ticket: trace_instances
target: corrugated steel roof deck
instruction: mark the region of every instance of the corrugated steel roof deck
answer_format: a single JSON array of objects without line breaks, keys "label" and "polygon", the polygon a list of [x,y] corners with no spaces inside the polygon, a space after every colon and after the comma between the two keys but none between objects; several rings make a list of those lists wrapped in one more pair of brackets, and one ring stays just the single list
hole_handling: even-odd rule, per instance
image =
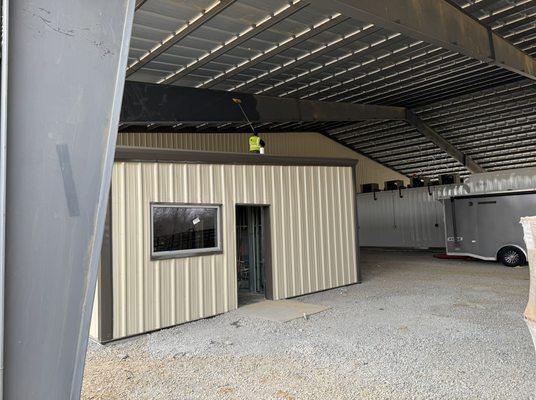
[{"label": "corrugated steel roof deck", "polygon": [[[188,1],[146,0],[136,13],[130,53],[128,79],[139,81],[317,100],[403,106],[411,108],[440,133],[489,170],[535,165],[536,130],[535,83],[506,70],[362,21],[347,18],[335,12],[327,14],[308,4],[306,0],[221,0],[194,0]],[[319,131],[405,174],[421,173],[432,175],[449,171],[468,171],[404,122],[376,122],[354,123],[295,123],[259,124],[260,131]],[[508,1],[504,0],[454,0],[459,7],[529,53],[534,54],[536,1],[531,0]],[[226,131],[247,130],[246,124],[178,124],[173,127],[149,126],[152,130],[201,131]]]},{"label": "corrugated steel roof deck", "polygon": [[495,0],[491,1],[487,0],[454,0],[453,2],[464,10],[464,11],[489,27],[495,32],[507,39],[521,49],[534,56],[536,55],[536,3],[532,0]]}]

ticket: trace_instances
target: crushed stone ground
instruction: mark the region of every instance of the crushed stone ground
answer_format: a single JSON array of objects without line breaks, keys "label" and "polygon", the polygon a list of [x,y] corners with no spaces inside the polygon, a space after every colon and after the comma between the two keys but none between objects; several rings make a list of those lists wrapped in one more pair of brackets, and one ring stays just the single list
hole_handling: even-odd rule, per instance
[{"label": "crushed stone ground", "polygon": [[528,297],[529,276],[527,267],[511,269],[493,263],[433,259],[431,252],[416,252],[363,250],[364,284],[299,297],[299,301],[330,306],[328,311],[303,319],[282,323],[260,320],[243,315],[238,311],[106,345],[91,343],[88,349],[82,399],[167,399],[353,399],[536,399],[536,357],[529,332],[521,317]]}]

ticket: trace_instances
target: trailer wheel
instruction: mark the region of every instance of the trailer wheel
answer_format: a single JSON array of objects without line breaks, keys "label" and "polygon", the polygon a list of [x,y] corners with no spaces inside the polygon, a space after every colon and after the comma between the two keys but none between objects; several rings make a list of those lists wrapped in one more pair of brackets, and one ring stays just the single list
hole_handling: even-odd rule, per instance
[{"label": "trailer wheel", "polygon": [[508,246],[501,249],[498,254],[498,260],[504,265],[508,267],[514,267],[522,265],[526,263],[526,258],[523,252],[519,248],[512,246]]}]

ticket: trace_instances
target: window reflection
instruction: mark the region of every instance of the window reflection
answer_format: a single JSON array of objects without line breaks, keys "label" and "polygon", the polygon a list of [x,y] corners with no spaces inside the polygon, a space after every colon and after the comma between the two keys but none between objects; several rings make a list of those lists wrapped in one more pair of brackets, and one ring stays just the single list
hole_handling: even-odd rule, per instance
[{"label": "window reflection", "polygon": [[188,206],[164,206],[156,205],[152,207],[153,217],[153,254],[197,250],[213,250],[219,248],[218,233],[218,207]]}]

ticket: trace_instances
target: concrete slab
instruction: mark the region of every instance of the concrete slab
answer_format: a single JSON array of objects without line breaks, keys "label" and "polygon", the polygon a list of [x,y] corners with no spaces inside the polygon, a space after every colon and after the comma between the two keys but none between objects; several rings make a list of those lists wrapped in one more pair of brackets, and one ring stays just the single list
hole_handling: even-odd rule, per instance
[{"label": "concrete slab", "polygon": [[317,304],[313,304],[290,300],[284,300],[274,301],[266,300],[256,303],[247,305],[239,308],[237,312],[246,316],[264,319],[277,322],[287,322],[296,319],[322,312],[330,308],[328,307]]}]

